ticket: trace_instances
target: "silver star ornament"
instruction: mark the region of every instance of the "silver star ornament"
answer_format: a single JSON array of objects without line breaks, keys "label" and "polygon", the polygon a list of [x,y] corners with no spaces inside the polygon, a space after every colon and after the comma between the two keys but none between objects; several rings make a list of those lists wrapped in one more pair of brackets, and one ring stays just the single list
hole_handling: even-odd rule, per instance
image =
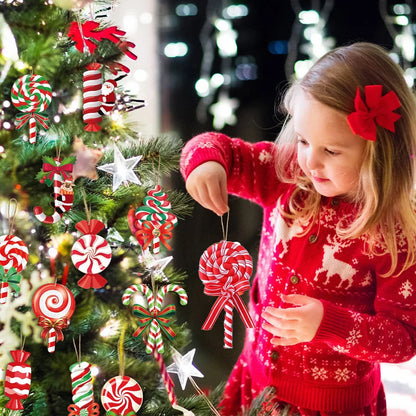
[{"label": "silver star ornament", "polygon": [[113,175],[113,183],[112,188],[114,193],[122,184],[128,186],[129,182],[136,184],[141,185],[142,183],[140,179],[135,173],[132,169],[142,160],[142,155],[133,157],[126,160],[116,145],[114,148],[114,162],[96,167],[100,170],[109,173]]}]

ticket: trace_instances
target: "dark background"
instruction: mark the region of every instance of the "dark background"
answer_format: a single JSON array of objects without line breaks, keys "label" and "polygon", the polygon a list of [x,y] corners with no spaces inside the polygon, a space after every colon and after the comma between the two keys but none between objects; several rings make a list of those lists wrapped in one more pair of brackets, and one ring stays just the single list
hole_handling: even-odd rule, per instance
[{"label": "dark background", "polygon": [[[160,45],[180,41],[188,43],[189,51],[184,57],[170,59],[164,56],[161,50],[162,131],[179,135],[185,141],[202,132],[213,130],[212,118],[209,113],[205,122],[197,119],[196,112],[200,99],[194,88],[194,83],[199,79],[202,51],[199,34],[207,19],[206,10],[216,10],[219,14],[224,5],[244,3],[249,9],[248,16],[232,21],[234,30],[238,31],[238,57],[234,58],[232,64],[236,65],[241,58],[248,58],[257,65],[257,79],[246,81],[233,80],[229,92],[230,97],[239,99],[240,105],[236,112],[238,123],[234,126],[225,126],[221,131],[233,137],[241,137],[249,141],[274,140],[279,131],[281,119],[276,111],[276,104],[288,80],[285,70],[288,54],[275,55],[269,52],[269,44],[273,41],[288,41],[293,34],[303,29],[297,22],[293,7],[296,3],[306,10],[313,8],[321,9],[325,1],[245,0],[232,2],[216,1],[197,1],[198,12],[195,16],[180,17],[175,14],[176,6],[184,2],[162,0],[160,11]],[[195,364],[205,375],[204,381],[198,381],[198,385],[212,387],[226,379],[241,350],[244,337],[244,327],[238,314],[234,313],[234,348],[230,350],[223,349],[223,314],[217,321],[212,331],[206,332],[200,329],[215,299],[203,294],[203,286],[198,276],[199,257],[210,245],[222,239],[221,223],[219,217],[196,204],[192,217],[181,221],[176,229],[173,253],[175,266],[186,271],[189,276],[185,284],[190,297],[189,306],[178,311],[188,323],[192,332],[190,349],[196,347]],[[334,4],[325,29],[326,35],[335,38],[335,47],[358,41],[374,42],[391,50],[393,41],[380,14],[380,5],[391,11],[392,2],[367,0],[355,1],[337,0]],[[238,241],[247,249],[256,261],[261,225],[261,209],[249,202],[231,198],[229,240]],[[170,187],[185,188],[180,174],[172,178]],[[221,60],[216,58],[212,73],[221,71]],[[289,52],[297,54],[298,59],[306,59],[303,55],[289,46]]]}]

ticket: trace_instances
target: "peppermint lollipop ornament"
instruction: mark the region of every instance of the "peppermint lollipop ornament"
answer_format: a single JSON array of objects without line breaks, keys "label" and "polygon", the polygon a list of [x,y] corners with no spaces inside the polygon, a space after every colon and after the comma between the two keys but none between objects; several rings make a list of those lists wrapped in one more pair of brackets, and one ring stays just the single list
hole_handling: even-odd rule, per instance
[{"label": "peppermint lollipop ornament", "polygon": [[249,279],[251,275],[253,266],[251,257],[247,251],[240,243],[223,240],[210,246],[203,254],[200,259],[199,268],[199,276],[205,286],[204,293],[211,296],[218,296],[205,322],[202,327],[203,330],[211,330],[222,309],[225,309],[224,328],[224,348],[233,348],[232,344],[233,332],[232,328],[233,322],[233,308],[235,307],[239,313],[246,327],[250,328],[254,327],[254,323],[245,305],[240,297],[241,294],[250,288]]},{"label": "peppermint lollipop ornament", "polygon": [[111,248],[108,242],[102,237],[97,234],[104,228],[104,224],[98,220],[93,219],[89,221],[84,220],[77,223],[75,227],[84,235],[74,243],[71,252],[71,259],[75,267],[82,272],[86,273],[78,282],[79,286],[86,289],[92,288],[97,289],[102,287],[108,282],[105,278],[99,274],[109,266],[112,256]]},{"label": "peppermint lollipop ornament", "polygon": [[42,128],[48,129],[47,123],[48,119],[47,115],[43,113],[51,103],[52,97],[52,90],[50,85],[46,79],[39,75],[25,75],[16,80],[12,87],[11,94],[11,100],[15,107],[22,112],[18,114],[16,120],[18,123],[17,128],[19,129],[29,122],[29,142],[33,144],[36,142],[36,123],[39,123]]},{"label": "peppermint lollipop ornament", "polygon": [[131,416],[135,415],[142,405],[143,399],[143,392],[141,386],[133,379],[127,376],[119,376],[109,379],[103,387],[101,394],[101,401],[103,406],[106,411],[106,415],[127,416]]},{"label": "peppermint lollipop ornament", "polygon": [[155,254],[159,253],[161,242],[169,251],[171,248],[167,241],[172,238],[172,233],[173,229],[177,224],[177,217],[171,211],[171,205],[166,194],[162,190],[159,184],[155,188],[149,191],[143,201],[143,205],[134,210],[130,210],[128,214],[128,223],[133,234],[142,246],[144,250],[152,243],[153,253]]},{"label": "peppermint lollipop ornament", "polygon": [[71,291],[64,285],[56,283],[50,283],[42,286],[37,289],[32,300],[32,307],[33,311],[38,318],[38,324],[44,328],[41,334],[42,338],[47,339],[48,349],[50,353],[54,352],[56,341],[62,341],[64,337],[61,330],[69,326],[71,316],[73,315],[75,308],[75,299]]}]

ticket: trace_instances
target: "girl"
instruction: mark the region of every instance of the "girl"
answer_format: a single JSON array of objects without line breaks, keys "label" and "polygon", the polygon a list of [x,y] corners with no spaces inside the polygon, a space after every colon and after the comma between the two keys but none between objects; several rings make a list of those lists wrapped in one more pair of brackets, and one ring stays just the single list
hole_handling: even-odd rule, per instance
[{"label": "girl", "polygon": [[252,285],[250,309],[256,327],[247,331],[244,349],[228,381],[221,406],[223,415],[236,416],[248,409],[253,399],[269,386],[273,388],[276,405],[294,414],[305,416],[386,416],[385,398],[380,376],[380,362],[403,362],[416,355],[416,218],[414,205],[416,124],[416,102],[399,68],[382,48],[369,43],[357,43],[331,51],[314,64],[306,76],[288,89],[284,102],[288,117],[277,143],[263,142],[252,144],[217,133],[205,133],[188,142],[183,151],[181,167],[189,194],[203,206],[222,216],[228,209],[227,194],[232,193],[260,204],[265,209],[257,272]]}]

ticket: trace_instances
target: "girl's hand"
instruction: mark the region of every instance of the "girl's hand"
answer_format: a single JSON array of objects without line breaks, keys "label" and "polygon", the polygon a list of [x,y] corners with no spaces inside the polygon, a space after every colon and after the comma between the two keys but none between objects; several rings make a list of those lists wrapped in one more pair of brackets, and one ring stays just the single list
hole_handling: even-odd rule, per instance
[{"label": "girl's hand", "polygon": [[282,295],[282,301],[293,304],[298,306],[291,308],[281,308],[267,307],[262,315],[265,321],[262,326],[266,330],[273,334],[275,337],[271,339],[271,343],[275,345],[287,346],[310,341],[314,338],[322,320],[324,312],[322,302],[317,299],[302,295],[294,294],[290,295]]},{"label": "girl's hand", "polygon": [[228,205],[227,178],[225,168],[217,162],[213,161],[208,161],[198,166],[191,172],[186,181],[186,188],[189,194],[199,203],[204,207],[212,211],[218,215],[222,215],[229,210]]}]

